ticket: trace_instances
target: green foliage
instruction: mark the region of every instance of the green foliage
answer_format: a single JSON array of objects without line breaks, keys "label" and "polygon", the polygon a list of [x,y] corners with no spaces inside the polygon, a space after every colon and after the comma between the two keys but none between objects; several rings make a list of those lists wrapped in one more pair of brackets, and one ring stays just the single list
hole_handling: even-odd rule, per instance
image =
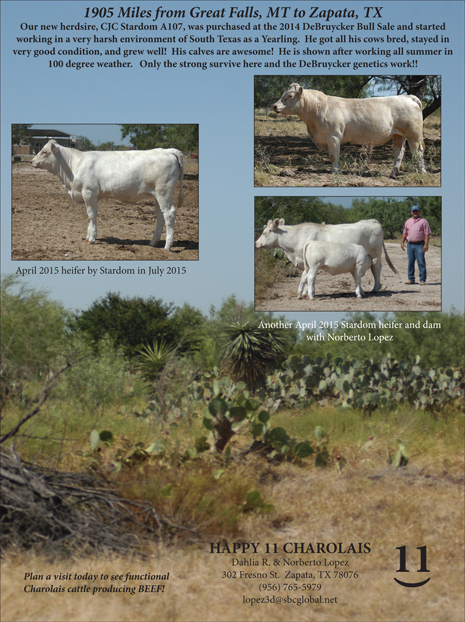
[{"label": "green foliage", "polygon": [[163,341],[158,342],[154,339],[152,346],[148,345],[144,346],[140,349],[139,360],[139,367],[145,380],[152,382],[156,381],[159,378],[169,359],[175,353],[175,348],[166,345]]},{"label": "green foliage", "polygon": [[346,221],[348,211],[341,207],[324,202],[321,198],[317,197],[255,197],[255,230],[260,232],[270,219],[281,218],[285,219],[286,224],[292,225],[307,222],[334,224]]},{"label": "green foliage", "polygon": [[286,355],[286,341],[281,330],[272,328],[261,328],[258,320],[241,322],[237,321],[220,327],[220,336],[222,352],[222,361],[234,379],[244,381],[247,387],[253,391],[264,385],[267,374],[280,365]]},{"label": "green foliage", "polygon": [[369,197],[371,198],[353,199],[351,206],[346,212],[347,222],[355,222],[362,219],[367,219],[376,218],[382,225],[385,239],[399,237],[403,232],[405,221],[411,217],[411,207],[415,204],[419,205],[421,212],[421,216],[428,221],[434,235],[441,235],[442,208],[442,201],[441,197],[410,197],[404,200],[394,199]]},{"label": "green foliage", "polygon": [[81,135],[76,138],[81,141],[81,150],[84,151],[89,151],[96,150],[96,147],[88,137]]},{"label": "green foliage", "polygon": [[30,136],[27,131],[31,126],[33,124],[12,124],[11,128],[12,134],[12,145],[29,144],[30,140]]},{"label": "green foliage", "polygon": [[278,371],[268,379],[266,388],[257,395],[262,398],[266,408],[276,408],[282,405],[295,406],[302,403],[310,403],[324,399],[333,399],[334,403],[343,407],[360,409],[369,414],[379,407],[388,409],[401,404],[408,404],[417,409],[439,412],[447,403],[463,399],[465,394],[465,379],[461,370],[449,368],[445,369],[435,369],[420,367],[420,357],[415,357],[413,363],[395,360],[388,355],[375,362],[371,359],[359,360],[349,360],[338,357],[333,362],[330,353],[326,359],[318,358],[314,360],[307,356],[300,357],[293,355],[287,360],[285,371]]},{"label": "green foliage", "polygon": [[40,377],[48,373],[57,355],[57,351],[67,339],[66,323],[68,315],[60,303],[50,301],[45,293],[25,285],[15,276],[7,276],[2,280],[1,297],[1,370],[2,396],[21,387],[22,382]]},{"label": "green foliage", "polygon": [[152,343],[156,339],[170,345],[176,343],[179,334],[169,319],[174,307],[154,298],[144,299],[140,297],[130,298],[123,298],[118,294],[108,293],[105,297],[93,303],[89,309],[80,313],[75,319],[73,325],[74,330],[80,332],[97,353],[101,339],[107,334],[114,343],[116,348],[121,347],[128,358],[132,359],[137,355],[141,347]]},{"label": "green foliage", "polygon": [[[451,309],[451,312],[429,312],[421,313],[399,312],[392,314],[384,314],[380,317],[371,313],[358,313],[350,314],[342,320],[347,324],[343,329],[342,324],[337,328],[329,331],[340,337],[345,334],[352,336],[354,340],[337,342],[338,355],[350,359],[359,359],[372,358],[376,360],[390,353],[396,359],[412,362],[417,355],[421,358],[423,365],[427,367],[464,367],[465,319],[464,314]],[[324,357],[335,349],[335,342],[327,339],[323,341],[315,341],[306,338],[312,333],[304,333],[299,343],[294,349],[295,354],[307,354],[313,357]],[[388,322],[398,323],[396,328],[379,328],[379,322],[386,326]],[[364,324],[367,328],[355,328],[357,324]],[[357,340],[358,336],[364,337],[364,340]],[[371,342],[367,336],[371,332]]]},{"label": "green foliage", "polygon": [[115,350],[112,342],[107,336],[101,342],[98,354],[94,354],[88,345],[76,338],[73,343],[68,349],[63,349],[62,360],[74,360],[84,355],[88,356],[78,365],[64,374],[55,390],[55,396],[60,399],[68,399],[74,403],[75,409],[81,412],[85,411],[92,412],[96,418],[108,408],[114,404],[124,400],[125,384],[127,373],[128,363],[121,350]]},{"label": "green foliage", "polygon": [[188,151],[197,152],[199,143],[198,134],[198,125],[194,124],[166,124],[162,125],[144,124],[123,124],[121,127],[121,135],[123,139],[128,137],[132,144],[137,149],[170,148],[176,148],[182,151]]},{"label": "green foliage", "polygon": [[333,95],[343,97],[363,97],[367,96],[370,76],[321,76],[320,75],[261,75],[255,77],[255,90],[254,105],[256,108],[268,106],[272,104],[280,98],[285,90],[289,87],[291,83],[296,82],[307,89],[314,89],[319,90],[328,95]]}]

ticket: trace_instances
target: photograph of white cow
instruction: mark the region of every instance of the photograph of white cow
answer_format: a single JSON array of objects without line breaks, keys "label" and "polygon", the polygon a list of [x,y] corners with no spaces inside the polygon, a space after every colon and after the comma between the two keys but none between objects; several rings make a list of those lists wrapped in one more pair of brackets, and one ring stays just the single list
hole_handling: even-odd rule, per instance
[{"label": "photograph of white cow", "polygon": [[199,261],[199,124],[72,124],[40,124],[12,125],[11,206],[11,259],[22,261]]},{"label": "photograph of white cow", "polygon": [[157,149],[137,151],[94,151],[82,152],[76,149],[61,146],[54,140],[50,140],[31,161],[31,165],[35,168],[45,169],[60,179],[64,188],[75,203],[85,203],[89,223],[85,242],[92,244],[97,240],[97,206],[99,198],[110,197],[127,202],[133,202],[151,195],[155,199],[157,207],[157,225],[149,246],[154,246],[160,239],[163,228],[166,224],[166,235],[165,250],[170,250],[173,243],[176,208],[173,202],[173,193],[179,179],[180,189],[178,203],[179,208],[183,203],[183,181],[184,169],[182,152],[176,149]]},{"label": "photograph of white cow", "polygon": [[357,244],[314,241],[306,243],[303,253],[304,269],[298,289],[298,299],[304,298],[307,290],[309,300],[314,299],[316,277],[319,270],[323,270],[332,275],[351,273],[355,281],[355,294],[359,299],[365,295],[360,283],[362,278],[373,263],[373,259],[361,245]]},{"label": "photograph of white cow", "polygon": [[[384,244],[382,227],[376,219],[358,221],[357,223],[347,223],[331,225],[312,223],[304,223],[296,225],[286,225],[284,219],[269,220],[261,235],[255,243],[255,248],[280,248],[286,256],[297,268],[306,270],[305,261],[305,250],[309,241],[317,241],[318,243],[315,248],[319,248],[321,256],[319,262],[322,258],[324,264],[325,243],[331,245],[327,247],[331,252],[332,256],[331,263],[333,269],[337,269],[338,256],[335,250],[337,244],[350,244],[364,249],[370,259],[362,275],[371,267],[374,280],[373,292],[380,290],[381,262],[381,257],[383,250],[390,269],[397,272],[388,255]],[[341,255],[340,261],[342,269],[338,272],[327,271],[333,274],[352,271],[346,270],[348,255],[355,250],[351,248]],[[299,286],[298,297],[301,298],[303,279]]]},{"label": "photograph of white cow", "polygon": [[[275,196],[256,196],[255,201],[254,232],[254,308],[260,312],[328,311],[349,312],[441,311],[442,293],[442,204],[441,197],[352,197],[286,196]],[[432,225],[427,254],[428,278],[424,284],[406,282],[408,258],[402,243],[405,220],[417,201]]]},{"label": "photograph of white cow", "polygon": [[415,95],[402,95],[359,99],[328,96],[318,90],[306,89],[294,82],[271,108],[278,114],[295,114],[305,123],[309,137],[319,149],[327,151],[332,164],[331,173],[339,173],[340,146],[345,143],[375,146],[382,145],[392,139],[394,150],[394,164],[391,174],[391,178],[396,178],[402,161],[406,140],[417,161],[418,172],[425,173],[423,154],[424,150],[422,104]]},{"label": "photograph of white cow", "polygon": [[428,187],[441,185],[441,76],[402,76],[355,75],[333,76],[307,75],[271,76],[255,76],[254,91],[254,181],[256,187],[385,186]]}]

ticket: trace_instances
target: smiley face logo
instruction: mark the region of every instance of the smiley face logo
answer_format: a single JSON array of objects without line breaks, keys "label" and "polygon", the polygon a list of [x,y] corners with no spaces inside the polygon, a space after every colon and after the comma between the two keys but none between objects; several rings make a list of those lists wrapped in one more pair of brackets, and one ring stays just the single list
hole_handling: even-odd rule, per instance
[{"label": "smiley face logo", "polygon": [[[421,552],[420,559],[420,569],[416,572],[424,572],[428,573],[430,572],[427,568],[427,546],[416,547]],[[398,572],[408,573],[409,571],[406,565],[406,546],[397,547],[400,553],[400,565],[397,571]],[[422,581],[413,583],[402,581],[394,576],[394,580],[400,585],[404,587],[415,588],[420,587],[424,585],[430,581],[430,577]]]}]

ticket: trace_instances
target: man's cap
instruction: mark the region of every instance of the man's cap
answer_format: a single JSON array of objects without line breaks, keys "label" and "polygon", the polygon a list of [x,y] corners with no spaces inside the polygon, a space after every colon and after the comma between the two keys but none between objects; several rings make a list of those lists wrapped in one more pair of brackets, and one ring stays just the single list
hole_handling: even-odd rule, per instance
[{"label": "man's cap", "polygon": [[418,206],[417,205],[413,205],[411,209],[412,213],[414,211],[420,211]]}]

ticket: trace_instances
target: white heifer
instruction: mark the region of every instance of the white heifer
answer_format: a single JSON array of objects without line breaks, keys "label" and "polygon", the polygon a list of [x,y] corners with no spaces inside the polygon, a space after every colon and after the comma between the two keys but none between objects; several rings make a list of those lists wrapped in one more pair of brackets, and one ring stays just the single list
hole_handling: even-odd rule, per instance
[{"label": "white heifer", "polygon": [[417,154],[419,173],[426,173],[422,156],[424,151],[422,106],[419,99],[412,95],[404,95],[355,99],[328,96],[318,90],[304,89],[298,83],[293,83],[272,107],[276,113],[297,115],[307,126],[307,131],[311,139],[319,149],[328,151],[332,164],[332,172],[339,172],[340,145],[346,143],[376,146],[382,145],[392,139],[394,151],[394,164],[391,176],[395,178],[399,171],[404,152],[406,139],[413,154]]},{"label": "white heifer", "polygon": [[298,290],[298,299],[303,298],[306,287],[308,291],[308,295],[311,301],[314,297],[314,286],[317,272],[321,269],[333,275],[345,273],[351,273],[354,278],[356,287],[355,293],[358,298],[363,297],[364,293],[361,284],[361,279],[372,264],[372,259],[361,245],[348,243],[342,243],[311,241],[306,244],[303,253],[304,271],[302,275]]},{"label": "white heifer", "polygon": [[255,248],[280,248],[294,265],[300,269],[304,268],[303,254],[306,243],[312,240],[340,243],[351,243],[361,245],[374,260],[371,268],[375,282],[373,292],[380,290],[381,260],[383,249],[389,266],[396,274],[397,272],[389,257],[384,244],[382,225],[376,219],[364,220],[353,223],[344,223],[335,225],[308,223],[304,223],[297,225],[285,225],[285,219],[275,219],[268,221],[261,235],[255,243]]},{"label": "white heifer", "polygon": [[77,203],[85,203],[89,222],[87,231],[86,242],[94,244],[97,234],[97,206],[98,198],[109,197],[128,202],[134,202],[143,198],[154,197],[157,205],[157,224],[150,246],[154,246],[160,239],[164,224],[166,223],[166,236],[165,249],[169,251],[173,243],[176,208],[173,203],[173,195],[178,179],[180,179],[179,208],[183,203],[183,153],[175,149],[155,149],[143,151],[94,151],[84,152],[61,146],[55,140],[50,140],[30,163],[36,168],[42,168],[59,177],[70,197]]}]

